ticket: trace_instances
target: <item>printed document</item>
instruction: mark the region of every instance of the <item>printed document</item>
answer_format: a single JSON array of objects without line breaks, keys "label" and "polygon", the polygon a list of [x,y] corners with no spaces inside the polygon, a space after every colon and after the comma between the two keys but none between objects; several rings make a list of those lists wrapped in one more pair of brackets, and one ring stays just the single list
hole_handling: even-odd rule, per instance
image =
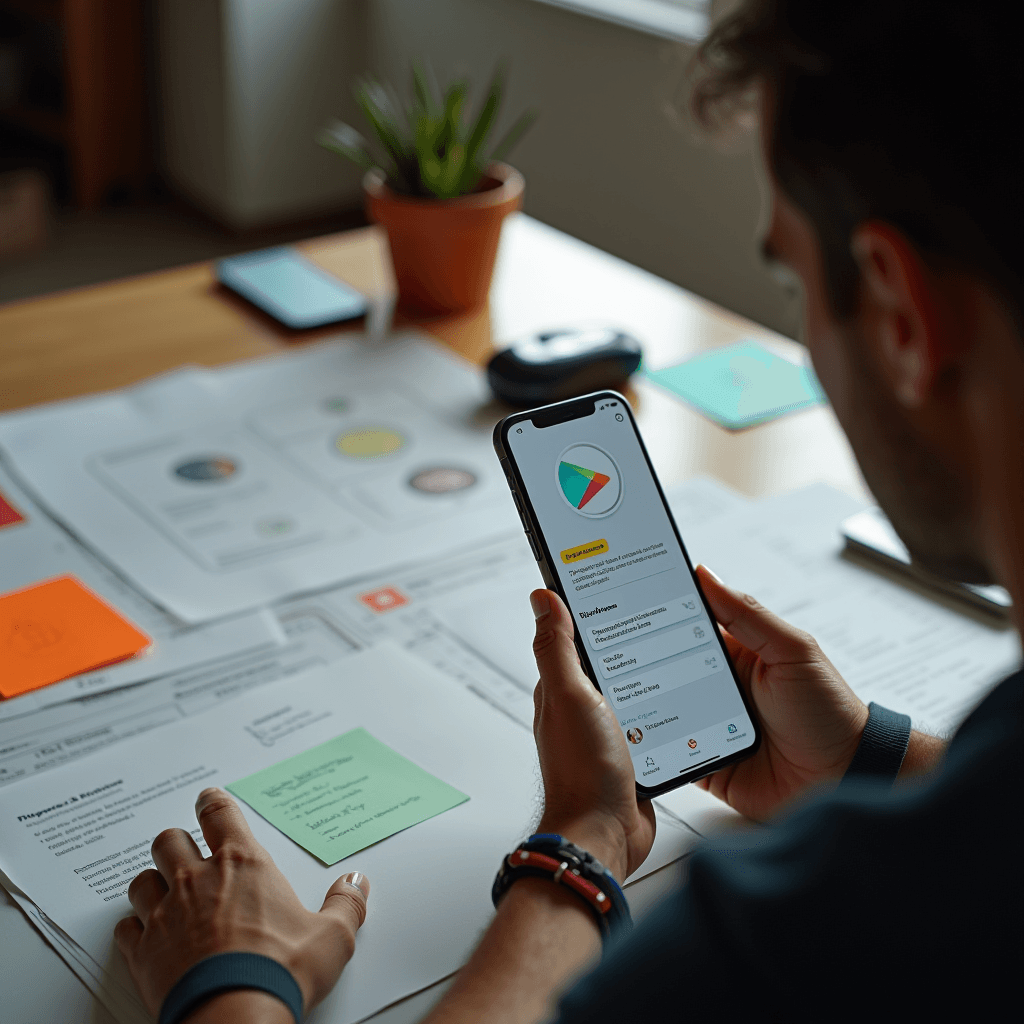
[{"label": "printed document", "polygon": [[50,511],[159,605],[190,624],[207,621],[465,546],[520,528],[490,438],[494,418],[481,372],[435,344],[409,337],[372,346],[355,338],[217,369],[184,369],[122,391],[10,413],[0,418],[0,446],[19,477]]},{"label": "printed document", "polygon": [[[307,751],[353,728],[362,727],[389,747],[470,798],[328,868],[242,803],[247,820],[308,907],[317,908],[331,882],[346,870],[362,870],[374,885],[369,916],[357,939],[357,952],[339,984],[311,1020],[353,1022],[452,973],[465,961],[492,914],[489,894],[498,859],[530,831],[537,808],[535,747],[527,731],[417,659],[388,645],[347,658],[343,673],[318,668],[281,684],[266,685],[197,717],[124,742],[72,766],[60,767],[0,791],[1,868],[6,886],[84,979],[119,1019],[132,1019],[134,991],[111,938],[114,923],[131,911],[125,893],[133,876],[150,865],[149,848],[156,833],[173,824],[190,830],[206,853],[192,810],[196,794],[207,785],[225,785]],[[696,835],[660,815],[662,864],[681,855],[696,842]],[[436,942],[438,913],[445,919],[445,942]],[[444,859],[445,872],[437,873],[437,856]]]},{"label": "printed document", "polygon": [[312,667],[330,665],[362,647],[311,609],[295,609],[279,617],[287,641],[280,645],[261,642],[208,664],[167,675],[157,680],[68,701],[0,720],[0,788],[109,748],[157,727],[191,717],[264,684],[292,677]]},{"label": "printed document", "polygon": [[[1021,651],[1018,634],[1004,622],[937,595],[932,597],[843,556],[842,520],[863,505],[825,484],[757,502],[748,516],[741,513],[694,532],[694,557],[704,559],[727,583],[746,590],[785,619],[812,634],[846,680],[864,701],[877,701],[894,710],[911,714],[915,727],[941,734],[952,731],[995,684],[1020,667]],[[772,579],[765,569],[774,564],[786,567]]]}]

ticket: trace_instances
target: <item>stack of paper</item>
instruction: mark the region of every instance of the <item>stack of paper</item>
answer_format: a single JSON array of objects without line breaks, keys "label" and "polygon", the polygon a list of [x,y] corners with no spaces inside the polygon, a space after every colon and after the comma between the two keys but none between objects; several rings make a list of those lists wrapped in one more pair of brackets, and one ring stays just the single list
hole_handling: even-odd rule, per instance
[{"label": "stack of paper", "polygon": [[[359,935],[357,952],[339,984],[311,1019],[353,1022],[452,973],[464,962],[491,915],[490,886],[502,855],[532,830],[537,804],[535,747],[529,733],[456,684],[395,647],[384,645],[348,659],[342,672],[316,669],[286,684],[272,684],[225,703],[190,722],[171,725],[98,754],[74,766],[56,769],[0,792],[3,883],[86,984],[120,1021],[141,1020],[138,1001],[110,935],[118,919],[132,912],[125,893],[133,876],[150,865],[149,846],[158,831],[173,825],[191,830],[205,852],[192,809],[197,792],[210,784],[231,788],[248,802],[242,805],[258,841],[271,853],[306,905],[315,909],[338,874],[359,869],[374,882],[369,916]],[[663,816],[654,865],[666,863],[689,850],[698,837]],[[301,797],[311,772],[332,782],[330,806],[310,818]],[[402,805],[422,809],[399,822]],[[444,941],[437,942],[439,921],[444,920]],[[415,825],[392,835],[393,826]]]}]

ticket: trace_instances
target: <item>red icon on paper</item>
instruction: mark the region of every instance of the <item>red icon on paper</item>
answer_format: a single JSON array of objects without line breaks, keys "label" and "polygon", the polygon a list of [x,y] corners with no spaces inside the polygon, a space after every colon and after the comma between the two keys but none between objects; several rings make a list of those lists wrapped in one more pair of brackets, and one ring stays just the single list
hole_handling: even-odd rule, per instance
[{"label": "red icon on paper", "polygon": [[358,599],[375,613],[383,613],[405,605],[409,603],[409,599],[394,587],[384,587],[367,593],[359,595]]},{"label": "red icon on paper", "polygon": [[6,500],[2,493],[0,493],[0,528],[16,525],[25,521],[25,517],[12,505]]},{"label": "red icon on paper", "polygon": [[695,749],[697,746],[697,741],[692,738],[688,740],[688,745],[691,749]]}]

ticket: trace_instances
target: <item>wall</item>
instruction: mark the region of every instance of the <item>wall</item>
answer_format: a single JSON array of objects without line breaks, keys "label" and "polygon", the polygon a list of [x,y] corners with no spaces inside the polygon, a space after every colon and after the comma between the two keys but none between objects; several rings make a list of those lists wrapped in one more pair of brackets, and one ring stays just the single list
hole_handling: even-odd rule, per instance
[{"label": "wall", "polygon": [[510,60],[510,85],[505,107],[506,122],[527,106],[536,106],[542,115],[511,158],[528,178],[525,212],[792,337],[797,333],[798,310],[795,301],[766,272],[755,252],[754,239],[761,214],[761,188],[753,152],[726,154],[694,141],[668,117],[663,108],[677,90],[691,48],[531,0],[371,0],[368,9],[369,63],[376,75],[406,87],[413,56],[429,59],[439,79],[467,72],[475,83],[485,83],[498,57]]},{"label": "wall", "polygon": [[753,244],[762,204],[753,152],[725,154],[695,141],[666,115],[664,106],[678,89],[689,47],[533,0],[156,0],[164,135],[163,167],[176,188],[218,219],[238,228],[283,221],[360,203],[358,169],[314,145],[316,128],[335,115],[363,127],[352,96],[352,85],[367,68],[384,80],[407,88],[412,58],[428,59],[441,81],[464,72],[482,89],[499,57],[512,66],[504,123],[531,105],[542,115],[511,159],[527,176],[527,213],[793,337],[797,331],[797,305],[762,268]]},{"label": "wall", "polygon": [[357,115],[351,85],[364,66],[366,0],[157,0],[155,23],[158,53],[163,171],[172,185],[212,216],[234,228],[246,228],[346,207],[359,200],[359,169],[318,147],[313,139],[318,128],[333,117],[352,119]]}]

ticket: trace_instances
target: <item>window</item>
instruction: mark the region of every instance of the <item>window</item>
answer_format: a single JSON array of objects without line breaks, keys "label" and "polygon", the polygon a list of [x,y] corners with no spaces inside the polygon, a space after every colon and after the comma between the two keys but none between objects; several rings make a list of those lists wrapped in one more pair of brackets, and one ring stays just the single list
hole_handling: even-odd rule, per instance
[{"label": "window", "polygon": [[584,14],[674,40],[697,42],[706,37],[710,24],[711,0],[537,0]]}]

